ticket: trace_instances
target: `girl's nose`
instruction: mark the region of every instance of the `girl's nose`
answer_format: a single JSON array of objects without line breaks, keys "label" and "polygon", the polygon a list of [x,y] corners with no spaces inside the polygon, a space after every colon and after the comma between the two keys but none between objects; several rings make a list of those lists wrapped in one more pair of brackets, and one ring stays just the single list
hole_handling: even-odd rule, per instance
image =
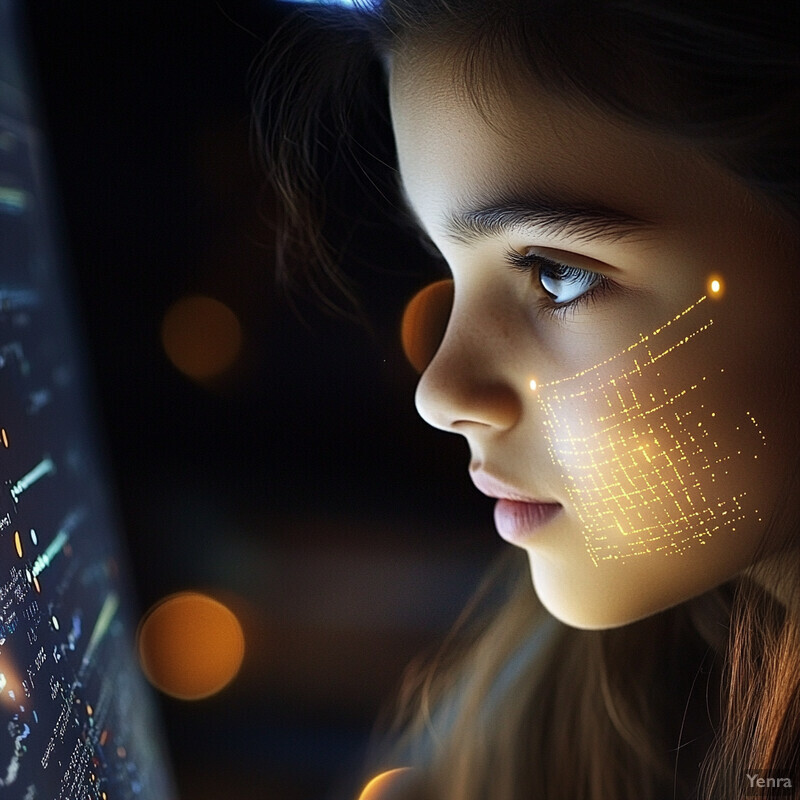
[{"label": "girl's nose", "polygon": [[416,391],[416,406],[421,417],[435,428],[465,434],[475,427],[503,430],[513,427],[521,415],[521,399],[512,380],[510,352],[513,345],[502,317],[496,316],[480,297],[461,304],[453,299],[452,282],[444,283],[437,289],[432,286],[421,309],[417,307],[415,325],[419,339],[426,345],[419,353],[424,353],[427,364],[416,363],[417,369],[424,369]]}]

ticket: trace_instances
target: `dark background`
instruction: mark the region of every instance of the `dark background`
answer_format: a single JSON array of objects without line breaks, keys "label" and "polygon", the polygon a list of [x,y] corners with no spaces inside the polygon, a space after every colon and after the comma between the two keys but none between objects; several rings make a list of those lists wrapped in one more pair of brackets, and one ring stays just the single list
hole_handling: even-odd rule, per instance
[{"label": "dark background", "polygon": [[[37,78],[62,202],[64,232],[72,264],[142,610],[171,592],[194,588],[227,600],[244,624],[248,652],[238,680],[214,698],[193,703],[162,697],[163,716],[181,798],[197,800],[222,797],[349,798],[358,792],[361,758],[373,720],[395,688],[407,661],[442,638],[499,545],[491,521],[491,502],[474,491],[467,477],[468,449],[462,440],[428,428],[413,411],[415,374],[405,361],[398,340],[403,304],[435,274],[423,252],[342,169],[331,190],[353,213],[344,268],[356,281],[373,329],[328,314],[299,299],[300,317],[274,286],[270,207],[251,145],[248,71],[288,6],[266,0],[110,3],[37,0],[28,11]],[[172,367],[161,346],[160,327],[166,310],[179,298],[199,292],[226,302],[243,324],[245,347],[229,378],[210,386],[193,383]],[[389,132],[375,120],[369,134],[390,148]]]}]

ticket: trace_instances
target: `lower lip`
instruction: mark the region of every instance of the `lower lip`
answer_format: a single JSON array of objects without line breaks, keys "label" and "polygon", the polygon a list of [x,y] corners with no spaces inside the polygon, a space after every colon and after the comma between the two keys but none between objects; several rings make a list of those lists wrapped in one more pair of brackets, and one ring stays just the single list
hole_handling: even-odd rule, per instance
[{"label": "lower lip", "polygon": [[497,530],[501,537],[512,544],[519,544],[525,542],[552,519],[562,508],[561,504],[529,503],[506,499],[499,499],[495,505],[494,518]]}]

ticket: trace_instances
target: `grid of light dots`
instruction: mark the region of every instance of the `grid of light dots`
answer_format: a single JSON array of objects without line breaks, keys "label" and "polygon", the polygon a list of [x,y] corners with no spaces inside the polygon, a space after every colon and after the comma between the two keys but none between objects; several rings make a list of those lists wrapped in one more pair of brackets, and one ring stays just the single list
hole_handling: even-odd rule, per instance
[{"label": "grid of light dots", "polygon": [[[710,317],[695,326],[691,324],[708,298],[704,295],[665,324],[604,361],[567,378],[537,385],[533,379],[530,385],[542,407],[549,453],[554,463],[563,470],[569,498],[583,526],[588,554],[596,565],[605,560],[657,552],[680,554],[724,528],[736,532],[736,525],[750,513],[758,519],[758,509],[747,509],[746,492],[723,498],[707,498],[702,484],[714,484],[720,472],[727,474],[736,460],[758,459],[756,451],[767,444],[755,418],[748,411],[735,429],[736,444],[731,448],[720,448],[719,439],[730,436],[730,419],[726,424],[702,403],[696,394],[707,375],[673,393],[664,388],[660,397],[645,389],[647,375],[660,367],[659,362],[713,327]],[[688,332],[679,332],[680,323],[689,322]],[[605,378],[610,364],[614,374]]]}]

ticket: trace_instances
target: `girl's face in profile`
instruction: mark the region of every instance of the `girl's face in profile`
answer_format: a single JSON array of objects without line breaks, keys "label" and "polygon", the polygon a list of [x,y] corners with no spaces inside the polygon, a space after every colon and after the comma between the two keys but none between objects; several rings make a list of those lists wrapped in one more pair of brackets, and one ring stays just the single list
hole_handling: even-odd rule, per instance
[{"label": "girl's face in profile", "polygon": [[794,463],[797,435],[796,322],[798,243],[794,225],[738,181],[686,145],[612,119],[587,106],[571,105],[532,85],[496,95],[482,112],[457,87],[451,63],[418,53],[397,57],[391,73],[390,98],[402,182],[412,210],[449,265],[454,283],[453,302],[445,337],[421,378],[417,394],[418,412],[433,426],[465,436],[471,451],[470,473],[479,489],[499,499],[494,517],[500,535],[527,551],[536,592],[552,614],[575,627],[598,628],[622,625],[667,608],[722,583],[748,567]]}]

